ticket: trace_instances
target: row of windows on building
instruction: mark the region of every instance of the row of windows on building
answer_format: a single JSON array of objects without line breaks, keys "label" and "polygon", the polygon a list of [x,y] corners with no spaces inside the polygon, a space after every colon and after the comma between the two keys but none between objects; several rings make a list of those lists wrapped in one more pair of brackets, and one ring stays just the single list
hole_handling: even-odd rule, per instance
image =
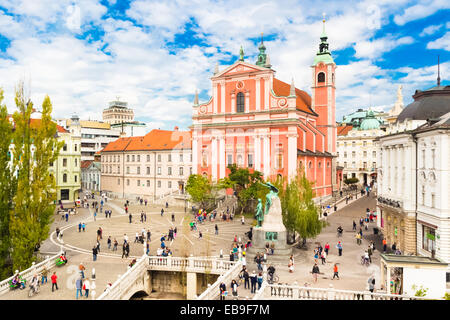
[{"label": "row of windows on building", "polygon": [[[349,146],[349,142],[348,144],[345,140],[343,143],[344,148],[345,147]],[[351,144],[352,147],[356,147],[356,141],[352,141]],[[366,147],[368,145],[367,141],[363,141],[363,147]],[[339,147],[341,143],[341,142],[338,141],[336,144],[337,147]]]},{"label": "row of windows on building", "polygon": [[[119,156],[121,155],[104,155],[106,156],[102,156],[102,161],[105,162],[120,162],[121,157]],[[129,162],[141,162],[141,155],[127,155],[126,157],[126,161]],[[176,158],[176,156],[168,153],[167,158],[167,162],[172,162],[172,160]],[[178,158],[178,159],[181,164],[184,160],[184,155],[179,153]],[[157,162],[162,162],[162,156],[161,154],[157,154]],[[150,162],[150,154],[146,155],[146,162]],[[192,162],[192,154],[190,154],[190,162]]]},{"label": "row of windows on building", "polygon": [[[120,166],[117,166],[116,171],[117,172],[113,172],[113,166],[111,165],[102,165],[102,173],[109,173],[120,174]],[[131,169],[128,165],[126,168],[126,174],[141,174],[141,167],[136,167],[136,172],[131,172]],[[184,176],[184,167],[180,167],[179,166],[178,171],[179,176]],[[167,167],[167,175],[173,175],[173,172],[172,167]],[[157,167],[157,175],[162,175],[162,167]],[[146,175],[150,175],[151,173],[151,169],[150,167],[146,167]],[[192,167],[190,167],[190,174],[192,174]]]},{"label": "row of windows on building", "polygon": [[[68,183],[68,179],[69,175],[67,173],[63,173],[62,178],[62,182],[64,183]],[[78,181],[78,175],[74,175],[73,178],[74,176],[74,183],[77,183]]]},{"label": "row of windows on building", "polygon": [[[66,144],[64,144],[62,148],[62,151],[66,152],[67,150],[68,152],[68,145]],[[74,152],[78,152],[78,144],[74,144]]]},{"label": "row of windows on building", "polygon": [[[150,187],[151,185],[151,181],[149,180],[145,180],[145,184],[143,179],[142,182],[142,186],[141,184],[141,180],[136,180],[136,186],[139,187]],[[177,181],[173,181],[175,182],[172,185],[172,181],[167,181],[167,188],[171,189],[171,187],[176,185]],[[157,180],[156,183],[157,188],[161,188],[162,186],[162,182],[161,180]],[[130,186],[130,179],[126,179],[126,186]],[[117,182],[118,185],[122,184],[121,183],[121,179],[118,179]]]},{"label": "row of windows on building", "polygon": [[[62,166],[64,167],[68,167],[68,165],[69,159],[65,158],[63,158],[62,161]],[[78,167],[78,162],[79,164],[78,158],[75,158],[74,161],[74,167]],[[53,167],[55,163],[51,162],[49,164],[50,167]]]},{"label": "row of windows on building", "polygon": [[[348,167],[347,162],[343,162],[343,167],[346,168],[356,168],[354,169],[358,168],[356,166],[356,162],[352,162],[351,167]],[[368,169],[368,164],[367,162],[363,162],[363,167],[361,168],[365,169]],[[370,168],[375,169],[377,167],[376,164],[376,162],[372,162],[372,167]],[[340,164],[341,163],[337,162],[337,166],[340,166]]]},{"label": "row of windows on building", "polygon": [[[367,158],[368,154],[367,151],[363,151],[363,157],[366,158]],[[356,151],[352,151],[352,158],[356,158]],[[372,151],[372,158],[376,158],[376,151]],[[346,151],[343,152],[343,157],[346,158],[347,158],[347,154],[348,155]],[[337,157],[339,157],[340,153],[341,152],[337,152]]]}]

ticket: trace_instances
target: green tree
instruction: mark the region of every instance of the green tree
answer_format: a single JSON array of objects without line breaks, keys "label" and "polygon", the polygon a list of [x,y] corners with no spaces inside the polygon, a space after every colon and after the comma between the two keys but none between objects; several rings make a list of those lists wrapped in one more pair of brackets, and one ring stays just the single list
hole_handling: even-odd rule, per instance
[{"label": "green tree", "polygon": [[247,168],[238,168],[236,164],[233,164],[228,166],[230,173],[227,177],[220,180],[218,185],[224,188],[232,188],[234,191],[238,201],[238,204],[241,210],[241,214],[249,205],[250,201],[258,198],[258,197],[267,193],[267,189],[259,184],[263,179],[261,172],[257,171],[252,172]]},{"label": "green tree", "polygon": [[2,139],[0,139],[0,278],[3,279],[12,274],[12,267],[10,257],[10,241],[9,226],[10,214],[12,207],[12,201],[15,190],[16,181],[15,176],[11,174],[11,165],[10,167],[11,155],[10,148],[12,139],[13,129],[7,110],[6,105],[2,104],[3,98],[3,90],[0,88],[0,131],[2,134]]},{"label": "green tree", "polygon": [[211,199],[212,185],[211,181],[208,178],[198,174],[193,174],[189,176],[186,186],[186,191],[191,197],[192,201],[198,203],[203,207],[205,207]]},{"label": "green tree", "polygon": [[48,96],[43,100],[41,119],[36,121],[31,120],[33,105],[30,100],[26,101],[22,82],[16,89],[15,103],[18,109],[13,115],[15,126],[13,137],[14,150],[13,163],[13,168],[17,175],[17,192],[13,198],[14,208],[10,216],[10,236],[12,251],[13,268],[21,270],[30,266],[34,259],[33,254],[35,247],[48,237],[49,229],[55,207],[54,202],[56,198],[56,189],[55,180],[48,170],[50,163],[56,161],[60,150],[64,142],[57,142],[57,126],[51,119],[52,106]]},{"label": "green tree", "polygon": [[298,233],[303,239],[316,237],[321,231],[325,224],[326,223],[319,219],[319,209],[313,201],[315,194],[312,188],[312,184],[303,173],[294,177],[289,181],[284,177],[276,179],[273,183],[279,190],[278,196],[279,195],[282,208],[283,223],[288,231],[293,237],[292,242],[295,242],[295,233]]}]

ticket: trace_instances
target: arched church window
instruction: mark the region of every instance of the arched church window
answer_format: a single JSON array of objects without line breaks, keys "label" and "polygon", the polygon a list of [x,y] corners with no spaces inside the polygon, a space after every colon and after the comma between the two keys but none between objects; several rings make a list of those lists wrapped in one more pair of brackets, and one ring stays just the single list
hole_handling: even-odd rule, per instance
[{"label": "arched church window", "polygon": [[318,75],[318,83],[322,83],[325,82],[325,74],[324,72],[320,72]]},{"label": "arched church window", "polygon": [[245,97],[243,93],[241,92],[240,91],[237,95],[237,112],[244,112],[245,110]]}]

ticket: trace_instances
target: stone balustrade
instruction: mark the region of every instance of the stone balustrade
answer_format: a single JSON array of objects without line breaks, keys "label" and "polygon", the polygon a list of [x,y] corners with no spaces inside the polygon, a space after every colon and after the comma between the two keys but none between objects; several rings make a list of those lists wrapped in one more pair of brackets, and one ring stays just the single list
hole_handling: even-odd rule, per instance
[{"label": "stone balustrade", "polygon": [[[231,283],[232,280],[236,278],[242,269],[242,262],[239,261],[234,263],[233,265],[227,264],[230,267],[227,272],[221,275],[214,284],[210,285],[207,290],[205,290],[196,300],[215,300],[219,298],[220,292],[219,288],[221,283],[223,282],[227,284]],[[228,261],[220,261],[223,262],[230,262]],[[213,262],[220,262],[217,260]]]},{"label": "stone balustrade", "polygon": [[[43,261],[37,264],[33,262],[31,267],[19,273],[19,275],[29,283],[31,280],[34,274],[39,274],[43,271],[44,267],[50,272],[51,269],[56,266],[56,261],[58,257],[59,257],[61,253],[59,253],[53,256],[48,257]],[[9,282],[14,276],[6,279],[0,282],[0,296],[10,291]]]},{"label": "stone balustrade", "polygon": [[332,287],[328,288],[323,288],[303,287],[291,285],[273,284],[268,284],[264,282],[262,287],[253,298],[255,300],[426,300],[426,298],[420,297],[402,295],[398,295],[382,293],[372,293],[368,291],[337,290]]},{"label": "stone balustrade", "polygon": [[[145,271],[149,270],[168,271],[176,271],[196,273],[226,274],[230,273],[235,277],[242,268],[242,263],[219,260],[211,258],[186,257],[176,257],[148,256],[144,254],[142,257],[137,260],[136,264],[125,273],[119,277],[117,281],[97,298],[97,300],[121,300],[128,294],[130,289],[138,283],[141,284]],[[218,296],[218,290],[214,293]]]}]

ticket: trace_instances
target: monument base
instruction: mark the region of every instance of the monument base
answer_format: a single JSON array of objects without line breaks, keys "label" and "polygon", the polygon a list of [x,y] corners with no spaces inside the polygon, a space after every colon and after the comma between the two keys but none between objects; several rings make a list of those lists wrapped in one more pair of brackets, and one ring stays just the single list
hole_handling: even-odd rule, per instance
[{"label": "monument base", "polygon": [[[247,249],[247,254],[250,254],[250,258],[253,258],[253,256],[260,252],[264,253],[266,249],[266,245],[268,242],[269,247],[274,244],[274,255],[267,255],[268,260],[274,259],[279,260],[279,258],[285,260],[289,258],[292,253],[292,246],[287,244],[287,230],[273,231],[267,230],[264,226],[259,228],[255,227],[253,229],[252,242],[252,246]],[[276,239],[269,238],[275,236],[276,233]]]}]

